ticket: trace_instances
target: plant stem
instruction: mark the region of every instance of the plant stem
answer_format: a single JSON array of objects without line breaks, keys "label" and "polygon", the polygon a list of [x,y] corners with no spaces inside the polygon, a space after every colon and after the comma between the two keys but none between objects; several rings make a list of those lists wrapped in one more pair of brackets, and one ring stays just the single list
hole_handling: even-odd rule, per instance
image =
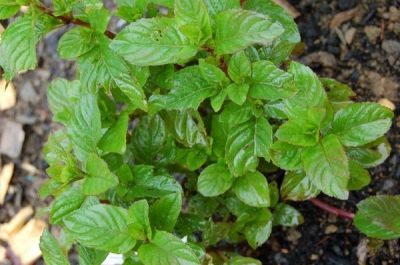
[{"label": "plant stem", "polygon": [[[73,17],[68,15],[64,15],[58,16],[54,15],[53,11],[42,5],[36,5],[36,7],[44,13],[52,17],[60,20],[63,21],[64,24],[73,24],[81,26],[88,28],[91,28],[91,25],[88,23],[84,21],[74,18]],[[111,39],[114,39],[116,35],[114,32],[107,30],[104,33],[105,35]]]},{"label": "plant stem", "polygon": [[324,210],[328,212],[336,215],[342,218],[350,220],[354,220],[353,219],[355,215],[354,213],[346,211],[330,205],[318,199],[315,198],[311,199],[310,200],[311,203],[319,208]]}]

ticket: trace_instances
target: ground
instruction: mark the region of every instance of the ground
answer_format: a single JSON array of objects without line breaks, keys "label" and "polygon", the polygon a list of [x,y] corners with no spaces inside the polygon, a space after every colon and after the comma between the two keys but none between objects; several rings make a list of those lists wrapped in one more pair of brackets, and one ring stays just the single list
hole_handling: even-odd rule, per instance
[{"label": "ground", "polygon": [[[301,15],[297,18],[305,48],[296,58],[309,65],[321,76],[333,77],[352,86],[357,93],[357,100],[384,101],[395,104],[396,114],[394,124],[389,133],[389,137],[393,150],[391,155],[384,164],[371,170],[373,182],[370,186],[359,192],[353,192],[348,202],[340,202],[324,197],[320,198],[339,207],[354,210],[357,203],[368,195],[383,194],[395,194],[400,192],[400,119],[399,115],[400,67],[400,0],[364,0],[337,0],[333,1],[291,0]],[[1,156],[1,165],[12,161],[15,165],[15,171],[5,200],[5,204],[1,206],[0,223],[8,222],[23,206],[32,205],[35,209],[38,216],[44,215],[42,209],[48,202],[40,200],[37,195],[38,187],[46,178],[45,170],[46,165],[40,152],[50,130],[54,128],[46,101],[46,90],[49,83],[56,77],[73,78],[75,67],[74,63],[63,61],[57,57],[56,50],[57,41],[61,33],[50,35],[39,47],[38,52],[40,57],[39,69],[17,77],[14,82],[17,93],[17,103],[13,108],[0,112],[0,124],[6,120],[13,121],[23,125],[25,136],[21,153],[17,158],[11,159],[4,155]],[[276,228],[267,243],[254,253],[247,249],[241,249],[245,254],[258,255],[264,264],[291,264],[306,265],[310,264],[339,265],[356,264],[360,262],[367,264],[400,264],[400,245],[398,241],[387,241],[374,253],[367,245],[367,241],[349,222],[323,212],[307,202],[293,204],[304,214],[305,222],[302,226],[290,229]],[[368,246],[379,245],[379,242],[370,242]],[[343,17],[347,21],[339,21]],[[365,259],[362,254],[368,254]]]}]

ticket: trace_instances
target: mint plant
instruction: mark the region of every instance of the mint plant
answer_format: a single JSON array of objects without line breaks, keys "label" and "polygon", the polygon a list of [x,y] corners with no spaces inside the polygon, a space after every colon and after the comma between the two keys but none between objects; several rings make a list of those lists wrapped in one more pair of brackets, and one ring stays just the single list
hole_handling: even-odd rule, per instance
[{"label": "mint plant", "polygon": [[[56,79],[48,88],[48,101],[54,120],[64,127],[52,133],[44,149],[50,179],[41,187],[40,195],[44,198],[50,196],[55,198],[49,209],[50,223],[61,227],[64,238],[62,245],[48,230],[44,232],[40,244],[46,263],[52,265],[68,265],[67,253],[74,245],[79,253],[79,264],[100,265],[110,252],[124,254],[124,264],[164,265],[227,264],[262,264],[251,257],[242,257],[237,253],[224,251],[218,247],[246,241],[253,250],[267,241],[273,226],[296,226],[304,222],[301,213],[290,205],[290,201],[312,201],[321,208],[332,209],[314,197],[322,194],[346,201],[350,191],[359,190],[368,185],[371,179],[367,169],[381,164],[390,154],[390,146],[384,135],[390,128],[393,114],[390,109],[375,103],[356,103],[351,100],[354,94],[350,87],[331,79],[318,77],[310,68],[290,59],[291,52],[301,40],[296,24],[288,14],[271,0],[116,0],[116,10],[107,10],[101,0],[52,0],[52,6],[46,6],[38,0],[0,0],[0,19],[18,16],[1,35],[0,50],[0,65],[4,72],[3,77],[10,80],[18,73],[35,68],[37,64],[36,45],[43,37],[66,24],[74,24],[59,40],[58,49],[59,57],[78,63],[77,80]],[[391,239],[400,237],[400,196],[377,196],[360,202],[357,214],[338,214],[351,219],[360,231],[373,238]],[[111,16],[120,17],[126,24],[117,34],[107,29]],[[20,14],[21,4],[28,6],[27,12]],[[283,179],[277,176],[276,171],[285,171]]]}]

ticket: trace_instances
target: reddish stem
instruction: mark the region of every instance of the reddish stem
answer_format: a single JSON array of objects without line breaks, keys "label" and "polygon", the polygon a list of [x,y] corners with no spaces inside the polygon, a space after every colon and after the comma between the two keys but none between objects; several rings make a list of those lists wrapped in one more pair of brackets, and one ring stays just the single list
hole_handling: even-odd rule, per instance
[{"label": "reddish stem", "polygon": [[[74,18],[71,16],[66,15],[56,16],[53,13],[53,11],[44,6],[40,5],[35,6],[44,13],[50,16],[63,21],[64,24],[73,24],[81,26],[88,28],[91,28],[91,25],[88,23],[78,19]],[[114,39],[116,35],[115,33],[108,30],[107,29],[104,33],[105,35],[111,39]]]},{"label": "reddish stem", "polygon": [[246,0],[240,0],[240,5],[243,6],[244,5]]},{"label": "reddish stem", "polygon": [[330,205],[318,199],[314,198],[312,199],[309,200],[309,201],[316,206],[328,212],[336,215],[345,219],[352,220],[354,220],[353,219],[355,215],[354,213],[343,210]]}]

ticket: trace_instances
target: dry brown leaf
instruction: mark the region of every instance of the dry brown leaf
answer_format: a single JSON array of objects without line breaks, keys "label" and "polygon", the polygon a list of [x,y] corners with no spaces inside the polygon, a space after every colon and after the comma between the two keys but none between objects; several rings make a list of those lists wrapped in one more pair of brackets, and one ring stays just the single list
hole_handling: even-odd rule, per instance
[{"label": "dry brown leaf", "polygon": [[14,234],[20,230],[27,221],[32,215],[34,211],[32,207],[31,206],[27,206],[20,210],[8,223],[4,224],[0,224],[0,239],[7,241],[10,236],[10,235]]},{"label": "dry brown leaf", "polygon": [[330,28],[333,29],[337,28],[342,24],[347,21],[352,19],[356,15],[359,10],[359,7],[355,7],[355,8],[342,12],[339,13],[334,16],[330,23]]},{"label": "dry brown leaf", "polygon": [[2,205],[3,204],[8,190],[9,184],[11,180],[14,170],[14,164],[10,163],[5,165],[1,168],[0,177],[0,205]]},{"label": "dry brown leaf", "polygon": [[16,102],[16,92],[15,88],[12,83],[9,83],[7,87],[6,88],[6,84],[7,82],[5,80],[1,79],[0,82],[0,111],[3,111],[11,108],[15,106]]},{"label": "dry brown leaf", "polygon": [[10,236],[8,243],[13,252],[18,256],[21,261],[22,265],[27,265],[31,264],[41,256],[41,252],[39,246],[41,236],[47,224],[43,221],[38,219],[31,219],[21,230],[14,234]]},{"label": "dry brown leaf", "polygon": [[314,63],[318,63],[325,67],[335,67],[337,62],[335,56],[327,52],[323,51],[317,51],[319,52],[314,52],[309,54],[309,55],[302,57],[301,60],[304,64],[309,65],[313,64]]},{"label": "dry brown leaf", "polygon": [[279,5],[287,11],[289,15],[295,18],[299,17],[301,14],[298,10],[287,1],[285,0],[273,0],[275,3]]},{"label": "dry brown leaf", "polygon": [[388,108],[392,110],[393,112],[395,109],[396,108],[394,103],[388,99],[387,98],[383,98],[379,100],[378,103],[379,104]]}]

